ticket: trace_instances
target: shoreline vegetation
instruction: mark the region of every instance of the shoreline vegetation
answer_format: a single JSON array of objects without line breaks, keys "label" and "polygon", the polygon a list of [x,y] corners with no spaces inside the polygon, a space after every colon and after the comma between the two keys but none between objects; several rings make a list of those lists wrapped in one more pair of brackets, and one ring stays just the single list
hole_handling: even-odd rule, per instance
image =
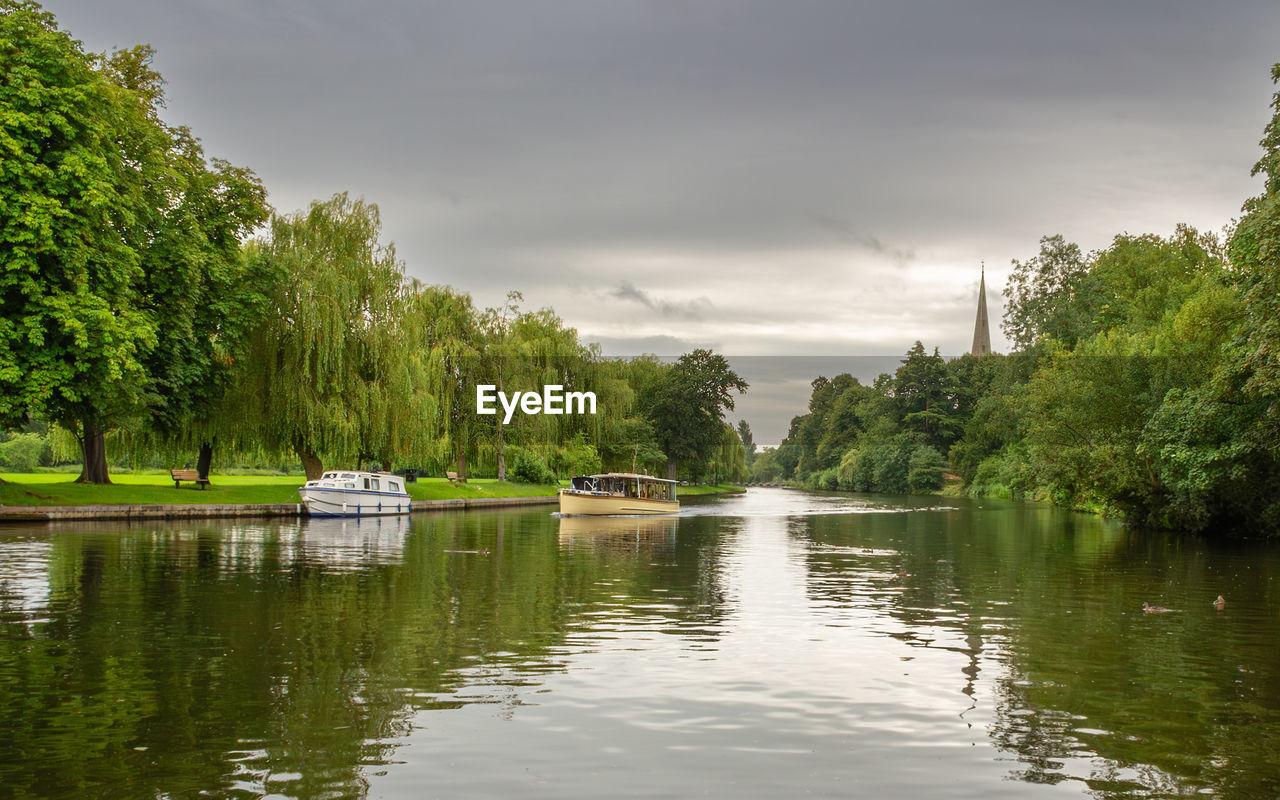
[{"label": "shoreline vegetation", "polygon": [[[204,489],[185,483],[176,489],[167,472],[115,474],[113,484],[105,486],[79,483],[67,474],[47,473],[0,474],[0,506],[161,505],[171,504],[192,505],[286,504],[299,502],[296,491],[306,479],[302,476],[253,476],[212,474],[210,486]],[[544,484],[530,484],[474,478],[463,484],[454,484],[444,478],[419,477],[415,483],[405,484],[413,501],[497,498],[553,497],[558,489],[568,485],[567,481]],[[742,487],[726,484],[680,486],[680,497],[703,496],[745,491]]]},{"label": "shoreline vegetation", "polygon": [[[1043,236],[1038,254],[1012,264],[1001,326],[1014,351],[1002,356],[979,346],[986,319],[980,307],[974,352],[950,360],[916,340],[894,373],[883,373],[867,385],[849,373],[814,379],[807,411],[795,417],[782,443],[755,456],[751,478],[758,482],[790,482],[818,490],[927,494],[943,489],[944,475],[956,476],[945,490],[974,497],[1042,500],[1067,508],[1121,518],[1135,527],[1244,538],[1277,539],[1280,528],[1280,91],[1272,99],[1274,114],[1260,143],[1264,153],[1251,172],[1263,178],[1262,194],[1244,200],[1241,217],[1216,234],[1179,224],[1170,235],[1119,233],[1106,247],[1089,253],[1060,235]],[[1272,67],[1272,81],[1280,85],[1280,63]]]},{"label": "shoreline vegetation", "polygon": [[[1042,237],[1039,254],[1012,264],[1002,326],[1014,352],[947,359],[916,341],[897,370],[865,385],[849,374],[814,379],[810,403],[778,448],[756,454],[745,419],[735,429],[724,417],[747,386],[723,355],[697,348],[673,361],[652,356],[610,359],[549,308],[530,310],[515,290],[498,307],[477,308],[466,291],[416,280],[383,237],[377,204],[340,192],[290,214],[270,207],[265,185],[251,169],[208,155],[192,129],[163,118],[165,84],[146,45],[90,54],[34,0],[1,0],[0,107],[11,110],[0,182],[0,308],[0,469],[19,472],[78,462],[83,490],[6,488],[0,475],[0,498],[80,497],[121,504],[131,495],[160,498],[166,487],[137,487],[111,467],[158,468],[303,470],[310,479],[336,464],[496,479],[510,497],[579,474],[639,470],[691,482],[795,482],[815,489],[932,494],[953,473],[970,496],[1029,498],[1116,515],[1140,527],[1273,539],[1280,532],[1280,91],[1253,170],[1263,188],[1220,235],[1178,225],[1170,236],[1118,234],[1107,248],[1088,253],[1059,235]],[[479,386],[510,396],[552,385],[598,397],[597,414],[481,415],[475,405]],[[227,481],[224,489],[186,490],[187,503],[216,503],[210,492],[277,498],[284,487]],[[423,481],[424,500],[498,489],[448,487]]]},{"label": "shoreline vegetation", "polygon": [[[416,280],[383,235],[378,205],[342,191],[292,213],[270,207],[266,187],[252,170],[212,156],[189,127],[165,119],[164,83],[147,44],[90,54],[35,0],[1,0],[0,107],[10,112],[2,132],[6,167],[0,175],[0,308],[0,468],[17,474],[75,462],[83,488],[0,489],[0,497],[127,503],[135,495],[163,503],[165,487],[139,488],[112,469],[194,468],[201,477],[244,468],[302,471],[312,480],[335,465],[459,475],[466,489],[423,482],[414,497],[526,496],[574,475],[638,470],[698,482],[746,481],[749,449],[724,416],[747,386],[719,353],[697,348],[673,361],[646,354],[627,360],[606,357],[549,308],[529,309],[515,290],[498,307],[478,308],[466,291]],[[511,397],[550,386],[597,400],[588,413],[519,413],[506,420],[476,408],[480,386]],[[218,493],[277,502],[287,490],[264,483],[215,481],[215,489],[181,495],[190,503],[213,503]],[[501,490],[467,479],[496,478]]]}]

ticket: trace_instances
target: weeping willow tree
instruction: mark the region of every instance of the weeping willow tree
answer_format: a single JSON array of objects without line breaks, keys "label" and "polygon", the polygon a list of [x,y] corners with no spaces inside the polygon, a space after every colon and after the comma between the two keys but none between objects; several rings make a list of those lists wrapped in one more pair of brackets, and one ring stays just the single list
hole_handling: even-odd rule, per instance
[{"label": "weeping willow tree", "polygon": [[[481,333],[484,343],[482,363],[484,370],[494,382],[497,392],[506,392],[510,382],[520,383],[529,377],[529,363],[522,357],[525,345],[513,331],[514,325],[521,315],[519,305],[523,298],[519,291],[510,291],[502,307],[485,309],[479,320]],[[496,453],[496,476],[499,481],[506,481],[505,430],[507,426],[502,415],[495,414],[492,419],[494,432],[493,440]]]},{"label": "weeping willow tree", "polygon": [[253,255],[277,273],[263,317],[250,335],[249,357],[239,372],[232,425],[253,430],[260,444],[271,452],[296,452],[309,479],[320,476],[324,459],[356,464],[375,459],[384,465],[432,456],[441,379],[428,350],[417,345],[427,333],[421,315],[410,313],[417,292],[407,283],[393,246],[379,244],[380,222],[377,206],[341,193],[296,214],[273,217],[269,239],[260,243]]},{"label": "weeping willow tree", "polygon": [[746,460],[746,451],[741,438],[733,426],[725,422],[720,441],[707,465],[711,476],[711,482],[717,485],[722,479],[734,482],[744,482],[749,475]]},{"label": "weeping willow tree", "polygon": [[[513,291],[502,308],[486,310],[481,319],[486,341],[484,360],[486,374],[495,379],[498,391],[540,392],[543,386],[560,385],[565,392],[590,391],[587,377],[593,365],[592,353],[580,343],[575,329],[566,327],[561,319],[550,309],[522,313],[518,306],[521,296]],[[494,448],[498,480],[505,479],[505,446],[508,439],[538,453],[543,460],[550,460],[554,448],[570,442],[574,436],[587,428],[591,415],[545,414],[537,415],[516,414],[507,424],[499,414],[486,418],[488,428],[485,443]]]},{"label": "weeping willow tree", "polygon": [[468,472],[468,454],[474,452],[482,428],[475,413],[476,383],[483,383],[481,355],[485,345],[477,314],[469,295],[444,286],[424,286],[415,284],[409,297],[407,314],[417,332],[416,348],[439,380],[438,400],[431,423],[439,435],[432,449],[431,458],[455,461],[457,474],[465,482]]}]

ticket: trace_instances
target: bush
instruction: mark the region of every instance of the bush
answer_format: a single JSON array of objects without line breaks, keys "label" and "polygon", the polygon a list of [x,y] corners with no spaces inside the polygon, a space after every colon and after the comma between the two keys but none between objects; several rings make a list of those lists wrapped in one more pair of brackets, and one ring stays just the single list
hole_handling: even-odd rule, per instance
[{"label": "bush", "polygon": [[909,460],[907,481],[908,489],[914,493],[922,493],[936,491],[943,485],[942,473],[947,465],[942,455],[932,447],[925,445],[918,445],[912,453]]},{"label": "bush", "polygon": [[548,466],[559,476],[588,475],[601,472],[601,459],[596,447],[587,442],[582,434],[578,434],[572,440],[562,447],[554,447],[548,459]]},{"label": "bush", "polygon": [[968,489],[969,496],[980,497],[986,496],[1008,499],[1021,499],[1032,491],[1034,485],[1025,454],[1010,446],[982,460]]},{"label": "bush", "polygon": [[840,488],[851,491],[891,493],[928,492],[936,490],[942,483],[941,473],[946,467],[945,460],[936,450],[904,434],[885,440],[864,444],[846,451],[835,471]]},{"label": "bush", "polygon": [[38,466],[49,461],[47,456],[49,448],[43,436],[33,433],[19,433],[13,435],[6,441],[0,444],[0,466],[11,472],[20,473],[31,473]]},{"label": "bush", "polygon": [[530,452],[520,449],[514,453],[513,464],[510,470],[511,479],[516,482],[534,484],[552,484],[557,482],[557,475],[538,458]]},{"label": "bush", "polygon": [[809,478],[808,484],[811,488],[819,490],[833,491],[839,488],[838,471],[837,467],[814,473]]}]

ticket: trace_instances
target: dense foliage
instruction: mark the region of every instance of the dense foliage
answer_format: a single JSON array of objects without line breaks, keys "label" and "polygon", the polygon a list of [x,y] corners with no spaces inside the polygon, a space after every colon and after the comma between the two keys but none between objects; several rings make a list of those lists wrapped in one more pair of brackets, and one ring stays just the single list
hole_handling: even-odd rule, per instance
[{"label": "dense foliage", "polygon": [[38,5],[20,0],[2,0],[0,10],[0,236],[0,424],[15,425],[35,412],[75,434],[83,449],[83,481],[107,481],[103,433],[114,427],[147,425],[173,433],[217,392],[224,347],[234,339],[240,238],[266,217],[265,194],[252,173],[219,160],[207,161],[199,143],[186,128],[166,125],[157,114],[164,101],[160,76],[149,68],[150,48],[138,47],[101,56],[86,54]]},{"label": "dense foliage", "polygon": [[1181,225],[1169,236],[1119,234],[1106,249],[1086,254],[1059,235],[1043,237],[1038,255],[1016,262],[1007,289],[1003,330],[1017,350],[1011,355],[965,356],[948,362],[916,342],[893,375],[884,374],[868,387],[849,375],[815,379],[808,413],[796,418],[782,446],[755,459],[753,478],[764,481],[795,480],[820,488],[896,492],[937,490],[945,470],[955,475],[957,488],[970,494],[1043,498],[1069,506],[1112,512],[1143,526],[1273,537],[1280,528],[1280,167],[1280,91],[1254,173],[1265,178],[1263,194],[1244,203],[1244,215],[1225,240]]},{"label": "dense foliage", "polygon": [[[515,478],[539,482],[603,468],[666,470],[674,476],[746,478],[746,450],[722,417],[744,384],[717,354],[696,350],[673,365],[651,357],[625,361],[606,359],[549,309],[524,310],[517,292],[500,308],[479,309],[461,292],[408,279],[392,245],[383,243],[377,206],[341,193],[294,214],[272,214],[255,174],[218,159],[209,160],[191,130],[162,121],[163,83],[145,46],[99,55],[87,53],[32,0],[0,0],[0,307],[0,467],[28,470],[65,451],[61,439],[74,436],[86,482],[108,483],[108,446],[117,460],[181,467],[193,460],[206,475],[216,446],[224,459],[300,463],[311,478],[329,463],[489,474],[504,478],[509,457]],[[547,384],[597,396],[593,414],[486,416],[477,414],[475,388],[494,383],[502,392],[537,391]]]}]

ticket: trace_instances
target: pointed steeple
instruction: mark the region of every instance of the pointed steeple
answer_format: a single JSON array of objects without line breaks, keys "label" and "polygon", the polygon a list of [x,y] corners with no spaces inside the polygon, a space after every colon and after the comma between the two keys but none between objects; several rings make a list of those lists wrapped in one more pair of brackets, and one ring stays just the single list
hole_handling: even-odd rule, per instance
[{"label": "pointed steeple", "polygon": [[974,356],[980,356],[991,352],[991,346],[985,287],[985,265],[983,261],[982,268],[973,341],[971,352]]}]

